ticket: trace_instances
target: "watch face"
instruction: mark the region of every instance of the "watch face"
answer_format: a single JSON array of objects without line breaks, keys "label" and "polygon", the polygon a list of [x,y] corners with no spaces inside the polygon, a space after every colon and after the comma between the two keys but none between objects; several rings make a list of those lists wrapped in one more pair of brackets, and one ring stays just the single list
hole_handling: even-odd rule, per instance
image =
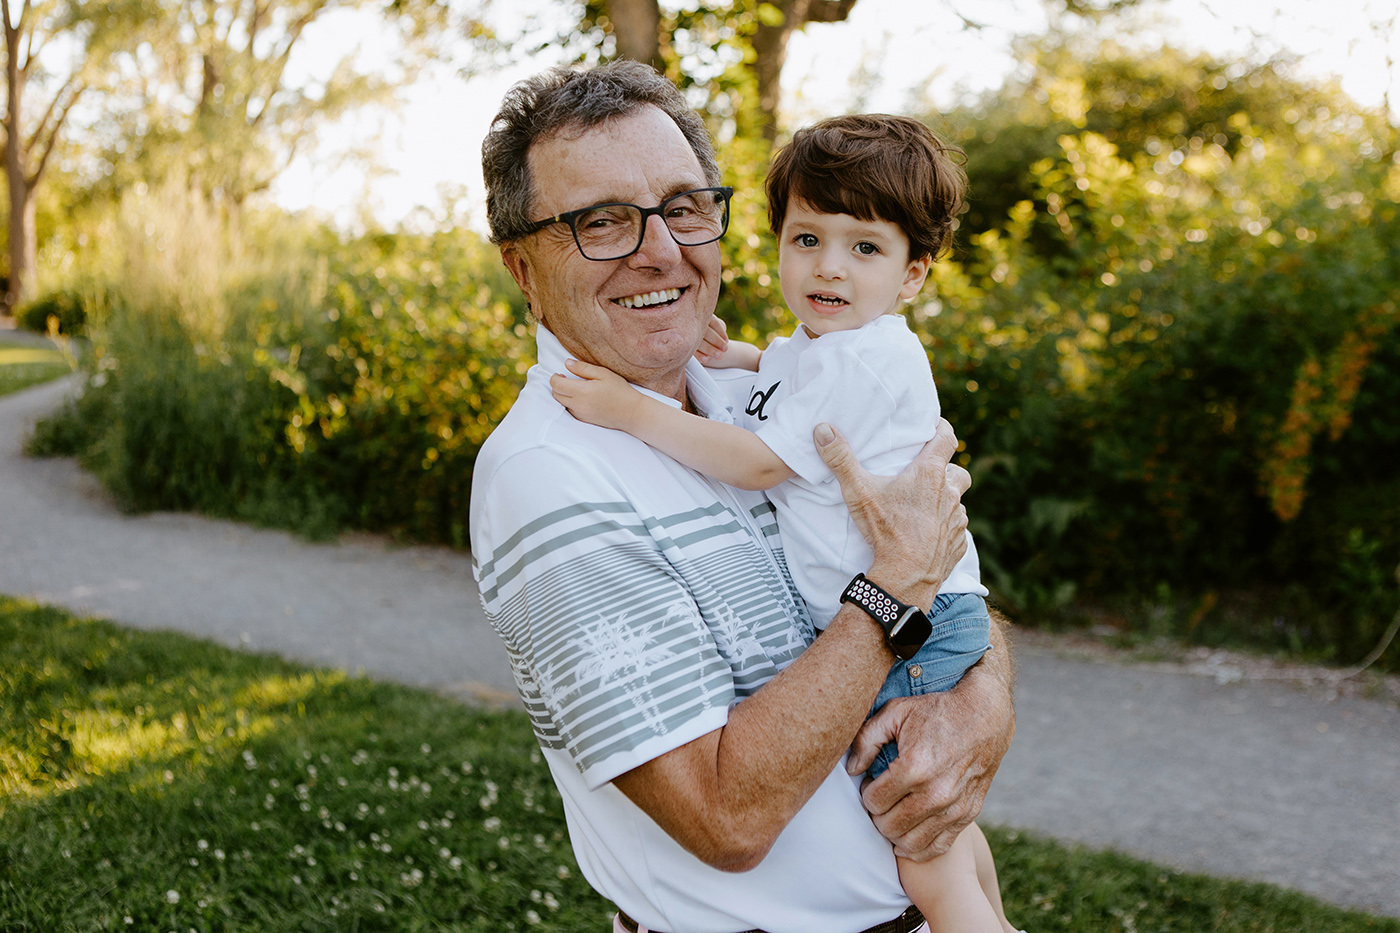
[{"label": "watch face", "polygon": [[888,634],[889,645],[900,660],[907,660],[915,655],[930,635],[932,628],[928,615],[916,607],[911,607],[895,624]]}]

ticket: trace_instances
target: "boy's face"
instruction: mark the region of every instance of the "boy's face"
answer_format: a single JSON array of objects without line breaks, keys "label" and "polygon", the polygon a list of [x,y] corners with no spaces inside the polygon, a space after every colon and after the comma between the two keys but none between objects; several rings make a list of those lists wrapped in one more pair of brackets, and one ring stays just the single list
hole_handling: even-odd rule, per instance
[{"label": "boy's face", "polygon": [[910,261],[908,238],[897,224],[883,220],[865,221],[850,215],[817,212],[806,202],[794,199],[789,204],[779,237],[779,269],[782,292],[789,307],[813,336],[844,330],[852,330],[895,310],[900,302],[916,295],[922,286],[931,262],[929,257]]}]

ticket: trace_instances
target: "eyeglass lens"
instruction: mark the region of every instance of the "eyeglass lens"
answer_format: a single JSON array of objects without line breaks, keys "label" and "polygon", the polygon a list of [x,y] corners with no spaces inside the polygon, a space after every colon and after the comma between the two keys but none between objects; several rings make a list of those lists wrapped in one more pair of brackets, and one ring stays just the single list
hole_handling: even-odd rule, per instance
[{"label": "eyeglass lens", "polygon": [[[644,232],[644,220],[641,208],[628,204],[604,204],[575,216],[574,227],[579,247],[585,258],[600,261],[621,258],[639,249]],[[694,246],[712,242],[723,234],[727,219],[727,202],[721,191],[706,189],[682,193],[663,202],[661,216],[676,243],[683,246]]]}]

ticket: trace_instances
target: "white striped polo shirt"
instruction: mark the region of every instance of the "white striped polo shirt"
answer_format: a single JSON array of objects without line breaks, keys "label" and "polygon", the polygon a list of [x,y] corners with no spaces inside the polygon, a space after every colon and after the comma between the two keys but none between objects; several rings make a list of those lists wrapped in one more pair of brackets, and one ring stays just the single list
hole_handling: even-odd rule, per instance
[{"label": "white striped polo shirt", "polygon": [[[838,767],[784,832],[761,866],[741,875],[711,869],[682,849],[610,783],[613,778],[726,724],[729,707],[757,690],[796,658],[813,638],[813,628],[786,568],[773,509],[762,494],[732,489],[682,465],[624,433],[577,422],[550,394],[549,375],[565,371],[566,350],[541,326],[537,337],[539,360],[511,411],[483,446],[474,469],[470,522],[474,568],[487,616],[506,644],[519,691],[564,802],[573,848],[590,884],[646,926],[683,933],[723,933],[754,928],[841,933],[865,928],[896,915],[909,903],[899,885],[891,848],[872,826],[851,779]],[[725,396],[708,373],[693,361],[687,371],[692,401],[711,417],[733,422]]]}]

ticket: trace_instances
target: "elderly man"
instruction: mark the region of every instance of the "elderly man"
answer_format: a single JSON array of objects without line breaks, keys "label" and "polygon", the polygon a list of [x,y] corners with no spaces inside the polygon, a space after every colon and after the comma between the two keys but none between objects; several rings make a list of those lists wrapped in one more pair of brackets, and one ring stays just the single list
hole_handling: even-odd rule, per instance
[{"label": "elderly man", "polygon": [[[894,703],[861,728],[893,659],[892,634],[855,604],[846,604],[818,640],[788,574],[772,509],[761,494],[732,489],[684,467],[627,435],[575,421],[551,396],[548,380],[570,357],[608,366],[648,395],[712,418],[733,419],[724,391],[693,359],[714,309],[721,278],[719,239],[727,226],[728,204],[706,129],[672,84],[645,66],[623,62],[588,71],[555,69],[511,89],[482,148],[492,237],[538,320],[538,362],[510,413],[483,447],[475,468],[470,523],[476,572],[487,614],[508,647],[519,691],[562,798],[574,851],[589,883],[620,908],[613,929],[684,933],[913,931],[922,923],[899,886],[893,853],[924,858],[942,850],[975,815],[1011,735],[1010,660],[1002,638],[951,693]],[[945,423],[921,456],[899,477],[874,477],[860,469],[840,435],[819,426],[815,440],[875,553],[865,577],[904,603],[927,606],[964,547],[966,473],[947,464],[956,444]],[[901,751],[895,766],[861,791],[858,776],[892,737]]]}]

